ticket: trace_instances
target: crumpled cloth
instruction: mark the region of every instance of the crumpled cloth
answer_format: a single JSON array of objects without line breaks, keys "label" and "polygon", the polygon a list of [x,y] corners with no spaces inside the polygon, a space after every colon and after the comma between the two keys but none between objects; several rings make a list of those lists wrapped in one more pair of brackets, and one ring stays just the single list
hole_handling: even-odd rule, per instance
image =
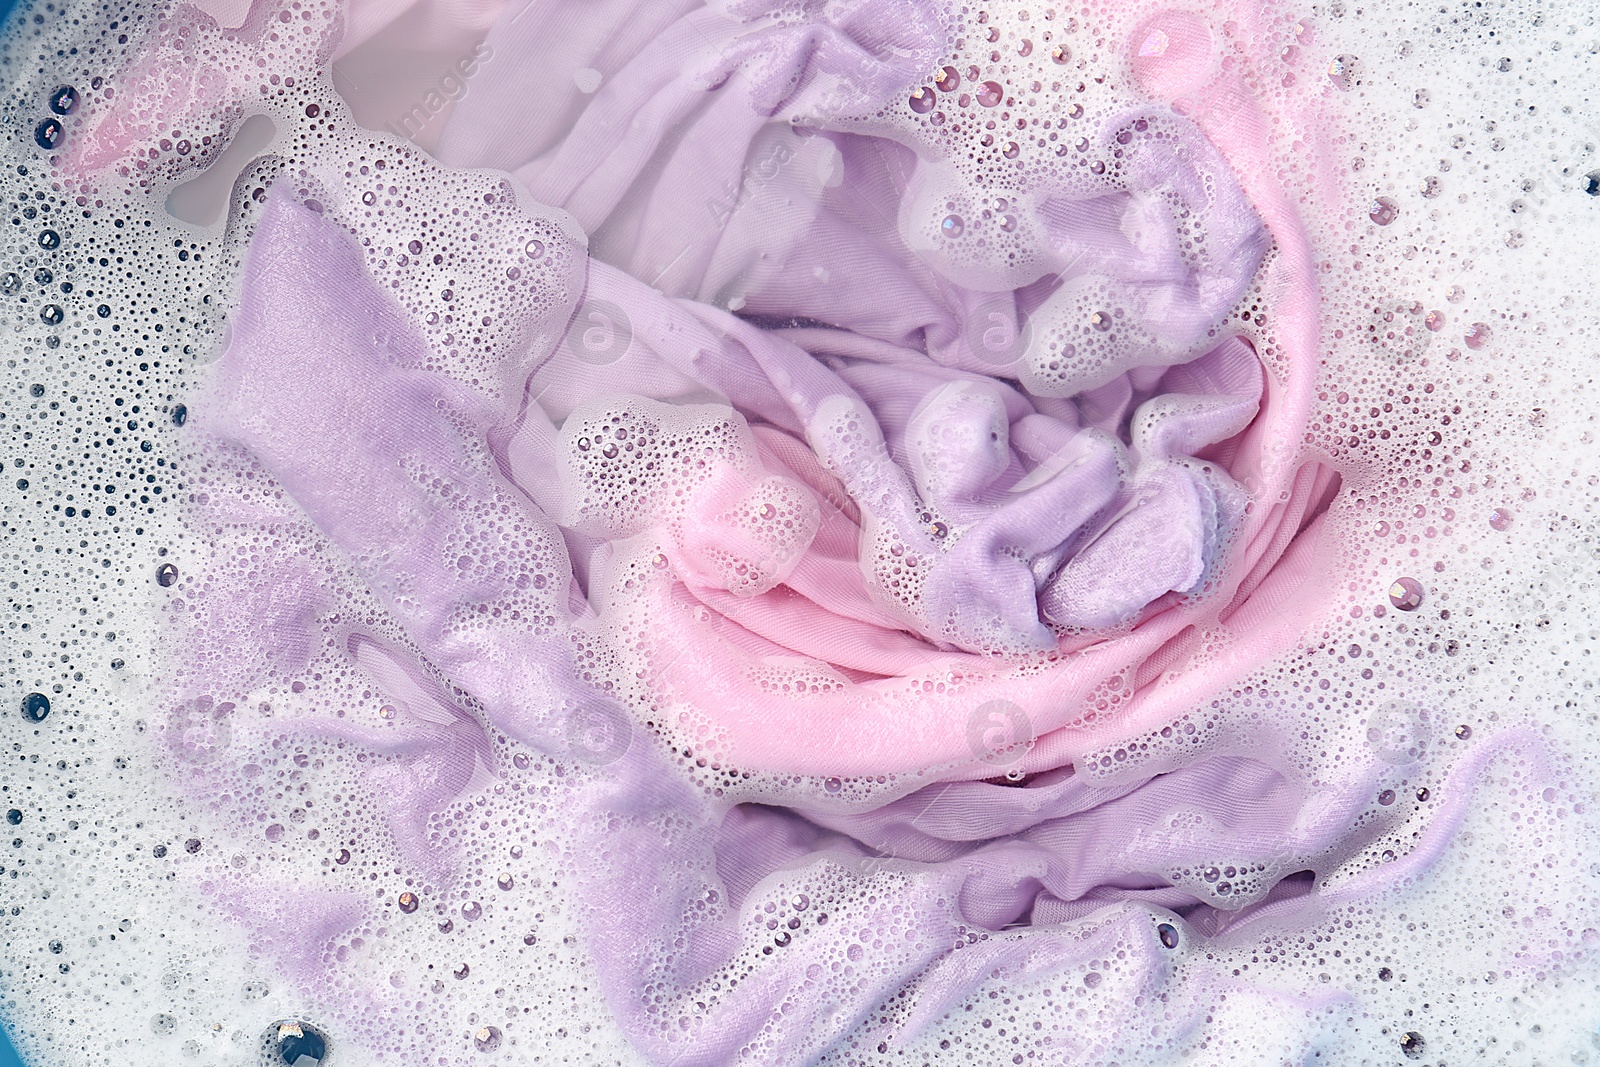
[{"label": "crumpled cloth", "polygon": [[[334,187],[315,200],[275,186],[248,248],[230,342],[192,416],[212,451],[201,521],[254,545],[247,565],[224,567],[187,624],[167,740],[202,793],[268,733],[217,740],[232,698],[328,654],[401,711],[402,729],[378,731],[333,707],[292,727],[370,755],[364,781],[405,864],[438,887],[460,880],[462,857],[430,832],[429,819],[487,780],[516,781],[505,746],[527,746],[572,769],[560,794],[586,939],[618,1023],[653,1063],[810,1063],[845,1040],[909,1041],[993,975],[1023,980],[1127,952],[1117,1003],[1170,992],[1175,1030],[1206,1014],[1206,998],[1167,986],[1176,947],[1297,921],[1409,879],[1440,851],[1487,761],[1512,749],[1538,760],[1537,740],[1511,733],[1457,765],[1414,852],[1326,892],[1318,884],[1367,841],[1370,799],[1407,761],[1362,754],[1312,786],[1257,755],[1202,751],[1132,775],[1100,774],[1089,757],[1174,722],[1295,642],[1325,607],[1326,511],[1339,476],[1301,448],[1316,373],[1318,325],[1312,250],[1271,160],[1269,119],[1236,68],[1215,68],[1199,18],[1168,12],[1127,44],[1141,97],[1102,115],[1086,143],[1127,149],[1115,182],[1069,175],[988,200],[966,191],[937,138],[881,116],[916,104],[951,13],[925,3],[596,5],[578,18],[554,0],[506,11],[474,7],[497,58],[454,111],[438,151],[446,164],[510,170],[506,245],[547,241],[563,282],[486,366],[447,352],[363,262],[359,211]],[[367,904],[353,895],[286,886],[299,911],[260,906],[218,883],[208,888],[287,973],[314,990],[362,988],[382,1019],[405,1004],[313,951],[361,923]],[[86,182],[152,134],[131,121],[92,132],[62,170]],[[1031,255],[1004,263],[950,243],[989,213],[1024,234]],[[203,87],[172,104],[202,115],[232,106],[226,86]],[[1271,330],[1245,332],[1229,314],[1254,285]],[[1150,1040],[1130,1008],[1099,1036],[1135,1048]],[[350,41],[371,38],[399,8],[357,7]],[[708,790],[684,773],[689,762],[756,783]],[[349,569],[351,590],[312,563],[324,549]],[[1198,219],[1204,241],[1178,241],[1173,211]],[[359,596],[377,604],[387,622],[339,611]],[[336,53],[333,29],[305,45],[318,61]]]}]

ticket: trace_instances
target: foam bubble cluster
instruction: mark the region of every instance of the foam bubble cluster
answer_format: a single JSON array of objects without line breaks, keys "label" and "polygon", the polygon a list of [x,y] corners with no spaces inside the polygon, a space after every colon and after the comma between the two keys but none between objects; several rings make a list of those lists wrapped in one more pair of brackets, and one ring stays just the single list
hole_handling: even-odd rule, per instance
[{"label": "foam bubble cluster", "polygon": [[[1583,78],[1600,42],[1591,20],[1514,3],[1437,8],[884,3],[809,4],[420,6],[405,15],[328,0],[257,0],[246,10],[51,0],[14,12],[5,32],[0,301],[8,386],[0,395],[0,556],[7,564],[0,1012],[28,1063],[975,1063],[1590,1062],[1597,1031],[1593,572],[1600,550],[1592,375],[1594,276],[1579,258],[1600,200]],[[368,78],[405,65],[401,48],[439,67],[413,85]]]}]

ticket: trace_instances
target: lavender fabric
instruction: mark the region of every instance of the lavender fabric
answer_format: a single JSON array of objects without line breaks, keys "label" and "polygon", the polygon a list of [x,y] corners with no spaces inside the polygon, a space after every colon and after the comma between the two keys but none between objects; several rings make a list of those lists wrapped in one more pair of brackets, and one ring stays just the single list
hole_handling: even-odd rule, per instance
[{"label": "lavender fabric", "polygon": [[[439,374],[417,370],[425,346],[368,274],[351,235],[304,205],[274,197],[253,239],[232,340],[197,419],[231,449],[232,462],[258,466],[345,556],[402,626],[413,652],[358,626],[343,640],[348,658],[407,711],[413,727],[397,739],[329,717],[297,729],[355,744],[379,757],[366,778],[396,843],[418,872],[447,884],[454,862],[427,838],[426,821],[500,759],[493,737],[504,736],[596,769],[574,789],[570,814],[583,856],[585,924],[613,1011],[652,1062],[717,1064],[754,1047],[763,1063],[806,1063],[865,1022],[881,1000],[910,988],[914,1010],[893,1032],[906,1038],[996,969],[1020,975],[1084,961],[1113,939],[1148,956],[1149,981],[1160,984],[1163,921],[1182,937],[1219,936],[1258,913],[1316,907],[1313,872],[1339,863],[1360,841],[1349,836],[1378,780],[1393,769],[1378,761],[1321,795],[1307,795],[1258,760],[1218,755],[1155,777],[1097,785],[1068,766],[1016,785],[970,782],[936,783],[863,811],[791,794],[733,803],[690,788],[650,745],[634,744],[609,763],[574,733],[574,722],[618,730],[629,712],[579,680],[562,627],[583,611],[554,580],[569,569],[561,530],[518,493],[488,442],[513,413]],[[1254,412],[1260,368],[1248,346],[1235,341],[1155,378],[1142,402],[1125,390],[1107,426],[1132,416],[1131,437],[1151,463],[1166,464]],[[652,302],[689,325],[717,320],[742,361],[702,371],[754,405],[771,396],[786,364],[819,380],[839,381],[802,351],[731,319],[657,298],[632,302],[641,334]],[[354,901],[305,899],[293,938],[278,912],[237,911],[287,969],[309,983],[327,980],[317,957],[282,955],[312,928],[331,936],[360,914]],[[952,408],[974,395],[1068,437],[1089,434],[1110,455],[1121,447],[1114,435],[1038,415],[1025,398],[961,373],[897,366],[907,392],[955,389]],[[318,593],[285,554],[224,597],[260,599],[315,613]],[[829,927],[798,904],[815,885],[877,887],[879,904]],[[292,668],[304,622],[267,611],[247,645]],[[203,625],[192,636],[196,686],[216,691],[236,650]],[[701,1009],[707,985],[729,975],[754,938],[783,950],[709,1009]],[[780,898],[801,922],[774,935],[754,902]],[[1239,865],[1238,888],[1207,881],[1202,868],[1224,853]],[[212,517],[248,527],[263,517],[218,499]],[[796,389],[792,407],[767,399],[776,418],[799,425],[807,396]],[[197,767],[195,732],[173,735]],[[1094,915],[1090,935],[1059,926]],[[1114,467],[1098,492],[1116,494]],[[854,372],[867,384],[884,363]],[[1200,829],[1174,830],[1178,813]]]},{"label": "lavender fabric", "polygon": [[[331,165],[273,185],[249,241],[230,341],[193,410],[208,465],[197,521],[253,548],[186,617],[166,741],[197,795],[217,795],[279,725],[224,735],[235,705],[261,678],[290,679],[326,655],[400,711],[399,729],[377,730],[331,706],[287,728],[360,752],[362,784],[407,867],[436,891],[462,879],[462,854],[429,820],[488,782],[516,782],[531,749],[557,767],[583,932],[611,1012],[651,1063],[811,1063],[850,1040],[903,1044],[995,975],[1020,982],[1122,951],[1134,960],[1126,1004],[1167,991],[1173,946],[1310,917],[1403,880],[1439,853],[1493,747],[1458,765],[1415,852],[1328,893],[1319,884],[1385,827],[1367,805],[1412,759],[1363,753],[1317,784],[1292,778],[1260,747],[1192,752],[1130,774],[1098,767],[1088,753],[1171,723],[1295,640],[1318,608],[1322,519],[1339,476],[1299,451],[1316,364],[1316,284],[1307,240],[1260,150],[1260,114],[1228,73],[1202,108],[1128,90],[1080,139],[1119,162],[1111,175],[1065,165],[1005,191],[968,189],[941,135],[887,117],[889,107],[918,114],[952,16],[931,3],[669,5],[548,1],[501,14],[486,38],[498,60],[451,116],[438,156],[453,167],[509,170],[487,195],[507,211],[482,237],[548,268],[546,290],[503,271],[513,330],[459,349],[369,262],[373,229]],[[263,903],[221,879],[206,888],[288,975],[318,992],[359,988],[379,1020],[404,1016],[403,999],[315,951],[366,916],[363,898],[301,887]],[[1231,325],[1251,286],[1271,295],[1272,343]],[[986,225],[1027,251],[1012,258],[954,242]],[[1174,1027],[1206,1010],[1173,991]],[[1127,1012],[1117,1040],[1152,1044]]]},{"label": "lavender fabric", "polygon": [[[937,155],[873,115],[931,68],[943,17],[931,6],[867,2],[781,13],[748,3],[701,9],[679,18],[661,6],[608,5],[570,32],[571,16],[558,4],[534,4],[490,33],[491,46],[530,59],[493,68],[454,114],[439,151],[452,165],[512,167],[539,202],[569,209],[591,236],[592,253],[633,277],[593,269],[588,299],[624,309],[634,345],[649,352],[597,377],[556,359],[531,381],[528,421],[563,417],[597,395],[663,396],[708,386],[742,412],[804,440],[859,510],[863,584],[832,569],[825,582],[795,582],[826,614],[888,623],[944,648],[1009,653],[1054,649],[1060,634],[1122,624],[1163,594],[1198,590],[1240,514],[1244,499],[1225,471],[1192,458],[1247,427],[1261,396],[1260,370],[1244,342],[1218,338],[1214,326],[1253,276],[1267,244],[1265,231],[1217,152],[1181,117],[1125,107],[1104,119],[1097,137],[1128,157],[1120,178],[1085,181],[1082,173],[1037,181],[1014,209],[1031,262],[997,271],[953,264],[949,248],[920,246],[905,216],[950,176]],[[1113,305],[1125,320],[1097,346],[1044,339]],[[651,290],[739,307],[746,321],[793,324],[772,332],[663,300]],[[902,582],[872,561],[887,550],[922,564]],[[537,475],[514,467],[512,474],[552,514],[560,507]],[[592,98],[556,73],[577,64],[603,77]],[[1175,208],[1208,239],[1186,252],[1168,213]],[[813,619],[798,632],[762,633],[782,647],[801,647],[820,624]],[[516,101],[555,93],[549,109],[526,110]],[[523,467],[556,463],[548,449],[535,449]],[[1164,382],[1161,366],[1190,366]],[[840,437],[841,420],[862,427]]]}]

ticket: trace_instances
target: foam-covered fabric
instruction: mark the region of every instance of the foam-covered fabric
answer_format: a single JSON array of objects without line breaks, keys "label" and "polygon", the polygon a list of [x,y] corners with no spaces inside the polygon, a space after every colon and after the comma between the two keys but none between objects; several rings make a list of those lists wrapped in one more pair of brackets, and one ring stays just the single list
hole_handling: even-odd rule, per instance
[{"label": "foam-covered fabric", "polygon": [[[849,773],[960,765],[971,757],[970,710],[998,697],[1022,706],[1028,721],[1029,771],[1057,765],[1101,739],[1098,689],[1110,687],[1115,732],[1148,727],[1175,705],[1160,690],[1179,683],[1178,701],[1271,654],[1316,607],[1318,515],[1336,479],[1298,446],[1315,368],[1315,283],[1301,226],[1268,172],[1260,112],[1234,74],[1221,71],[1173,109],[1133,98],[1101,112],[1077,150],[1108,149],[1114,169],[1058,166],[983,209],[1027,254],[930,235],[980,225],[961,203],[942,130],[890,122],[883,110],[915,94],[951,16],[937,8],[864,2],[847,5],[716,5],[671,15],[603,4],[585,16],[616,70],[598,83],[552,83],[563,108],[512,109],[546,65],[521,61],[484,66],[482,86],[452,113],[441,155],[458,164],[515,166],[531,199],[590,229],[593,255],[569,338],[552,349],[545,337],[493,372],[503,396],[527,389],[523,410],[486,416],[478,427],[516,487],[562,528],[584,596],[608,624],[621,617],[606,582],[627,581],[629,553],[662,550],[678,585],[647,609],[655,621],[640,638],[659,701],[685,706],[726,756],[756,767]],[[214,48],[188,61],[201,15],[179,12],[160,26],[130,101],[229,128],[240,114]],[[610,433],[659,422],[650,404],[723,406],[674,431],[673,448],[722,419],[737,446],[708,470],[630,472],[601,445],[580,458],[589,419],[621,419]],[[112,114],[59,161],[73,175],[133,164],[151,133]],[[569,9],[536,4],[503,13],[487,37],[509,54],[552,47]],[[1269,297],[1274,331],[1268,353],[1226,328],[1224,313],[1252,284]],[[685,606],[711,609],[718,626],[686,628],[706,673],[676,677],[682,647],[647,648]],[[1203,630],[1217,674],[1140,669]],[[265,8],[222,36],[224,50],[246,55],[269,30]],[[328,57],[339,26],[304,25],[295,37],[310,62]],[[774,656],[818,681],[775,689],[752,681]],[[1256,595],[1273,603],[1257,628],[1223,624]],[[600,499],[616,477],[668,507]],[[1188,59],[1177,49],[1139,57],[1138,78]],[[818,725],[804,740],[780,725],[800,716]],[[620,524],[602,516],[617,507],[639,512]],[[723,284],[717,261],[744,263]]]},{"label": "foam-covered fabric", "polygon": [[[218,493],[199,506],[220,527],[279,531],[248,568],[216,575],[225,599],[263,605],[243,624],[188,626],[171,745],[206,788],[217,693],[240,697],[264,663],[305,665],[320,639],[404,712],[398,730],[375,730],[336,714],[307,716],[293,729],[372,754],[363,776],[405,861],[436,885],[451,884],[462,861],[429,817],[501,773],[507,740],[573,763],[559,806],[581,855],[581,922],[611,1011],[652,1063],[811,1063],[851,1033],[908,1041],[983,981],[1078,966],[1116,947],[1136,959],[1127,1002],[1164,991],[1174,942],[1230,936],[1256,922],[1293,922],[1406,875],[1402,864],[1327,894],[1318,883],[1367,842],[1367,801],[1406,761],[1368,754],[1312,786],[1255,756],[1202,749],[1146,774],[1100,773],[1089,754],[1173,723],[1294,642],[1321,610],[1328,542],[1321,517],[1340,480],[1301,446],[1317,365],[1317,290],[1306,234],[1271,170],[1264,117],[1234,70],[1196,71],[1199,31],[1180,19],[1132,67],[1145,91],[1101,110],[1078,141],[1117,161],[1108,172],[1064,163],[1000,194],[965,191],[942,132],[884,117],[922,106],[953,16],[935,5],[860,1],[843,4],[535,4],[463,10],[498,56],[452,112],[438,152],[449,165],[506,169],[510,248],[567,240],[572,265],[514,340],[480,352],[442,351],[419,312],[374,277],[360,215],[320,172],[274,188],[249,243],[231,338],[194,415],[222,478],[271,485],[271,504]],[[298,982],[331,982],[324,959],[280,943],[295,914],[244,900],[222,881],[208,888]],[[313,941],[358,921],[359,901],[329,893],[302,897]],[[1452,780],[1417,866],[1456,820],[1487,753]],[[734,797],[685,780],[688,761],[766,778]],[[358,590],[330,589],[283,529],[348,565]],[[130,128],[71,164],[90,175],[147,134]],[[370,6],[352,13],[349,45],[404,9]],[[990,224],[1025,254],[960,240]],[[1246,333],[1234,308],[1250,298],[1273,328]],[[369,618],[335,607],[359,595],[378,605]],[[1172,991],[1174,1013],[1203,1015],[1204,1004]],[[837,922],[812,903],[849,900]]]},{"label": "foam-covered fabric", "polygon": [[[1138,996],[1161,991],[1167,979],[1164,938],[1223,937],[1262,916],[1281,922],[1331,905],[1314,882],[1358,850],[1368,800],[1397,767],[1374,754],[1310,791],[1259,760],[1216,754],[1153,776],[1097,781],[1068,766],[1017,783],[939,782],[872,806],[806,799],[803,791],[735,804],[689,786],[652,746],[638,744],[575,779],[564,808],[582,854],[584,922],[613,1012],[653,1062],[721,1064],[754,1047],[767,1063],[807,1063],[861,1025],[885,998],[905,998],[907,1015],[883,1035],[902,1041],[994,973],[1022,976],[1078,965],[1114,945],[1142,956]],[[233,338],[203,409],[206,428],[257,463],[354,565],[403,625],[415,652],[355,628],[343,643],[350,660],[405,709],[409,730],[397,737],[330,716],[295,724],[303,735],[335,738],[380,756],[367,779],[408,862],[442,882],[453,875],[452,854],[427,837],[425,818],[492,770],[496,734],[570,757],[573,716],[627,714],[580,679],[573,647],[560,634],[586,612],[529,577],[564,570],[567,556],[558,526],[517,497],[483,438],[507,413],[437,376],[412,370],[417,344],[390,300],[368,279],[350,234],[299,204],[274,200],[255,235]],[[326,981],[322,959],[282,953],[350,925],[361,910],[354,898],[303,897],[294,918],[214,886],[217,896],[304,982]],[[484,531],[503,535],[514,511],[519,539],[499,569],[466,562]],[[283,558],[242,580],[224,599],[255,600],[293,573],[295,561]],[[1440,822],[1459,819],[1471,783],[1492,750],[1457,772]],[[742,970],[762,941],[783,947],[705,1010],[706,990]],[[832,924],[809,909],[854,889],[873,902]],[[1190,379],[1165,373],[1172,405],[1205,413]],[[191,655],[214,662],[216,631],[202,624],[191,633]],[[1226,355],[1186,371],[1196,379],[1231,382]],[[234,522],[283,522],[217,501],[212,515]],[[292,637],[264,628],[258,647],[292,658]],[[773,936],[774,901],[799,921]],[[1135,436],[1155,451],[1164,432],[1153,425]],[[1218,854],[1232,857],[1227,874],[1207,869]],[[1423,862],[1381,872],[1384,885]]]},{"label": "foam-covered fabric", "polygon": [[[805,1064],[860,1027],[891,1042],[909,1039],[983,980],[1048,974],[1118,950],[1136,955],[1128,998],[1166,994],[1171,939],[1224,938],[1256,921],[1289,922],[1405,877],[1439,849],[1493,748],[1457,770],[1424,848],[1410,859],[1330,895],[1315,892],[1316,879],[1360,849],[1368,799],[1400,766],[1374,755],[1346,766],[1344,775],[1308,790],[1259,760],[1217,753],[1155,775],[1098,781],[1066,766],[1015,783],[939,782],[870,806],[779,792],[761,802],[724,800],[688,785],[654,747],[638,743],[574,777],[562,808],[582,857],[582,918],[612,1011],[652,1062],[719,1064],[755,1049],[762,1063]],[[413,371],[416,344],[396,308],[367,277],[351,236],[302,205],[274,200],[254,238],[233,339],[203,409],[206,428],[282,485],[297,509],[338,547],[404,626],[412,651],[354,627],[342,646],[350,660],[406,712],[407,731],[396,736],[330,715],[294,724],[302,736],[334,738],[378,756],[367,779],[408,862],[444,883],[455,873],[452,853],[427,836],[426,816],[492,772],[497,734],[570,758],[573,717],[627,714],[582,681],[561,628],[585,617],[583,607],[529,579],[567,567],[561,529],[518,497],[483,438],[507,413],[437,376]],[[289,973],[310,984],[331,982],[324,959],[295,948],[351,926],[361,912],[357,899],[298,893],[294,916],[220,883],[212,891]],[[517,550],[498,568],[480,568],[460,553],[512,513],[519,515]],[[255,601],[292,578],[297,560],[277,559],[225,591],[224,599]],[[214,501],[213,519],[280,527],[287,517]],[[293,659],[296,627],[262,625],[256,647]],[[1206,413],[1191,380],[1164,373],[1173,405]],[[190,655],[216,663],[217,630],[202,624],[190,631]],[[869,901],[832,923],[811,904],[854,894]],[[1193,378],[1226,384],[1233,354],[1186,370]],[[904,1002],[902,1018],[874,1024],[870,1013],[888,998]],[[1164,447],[1155,424],[1136,435],[1151,451]],[[1181,1013],[1201,1013],[1202,1003],[1171,990]],[[315,593],[291,581],[290,592],[309,608]],[[1226,874],[1210,865],[1218,854],[1232,858]]]}]

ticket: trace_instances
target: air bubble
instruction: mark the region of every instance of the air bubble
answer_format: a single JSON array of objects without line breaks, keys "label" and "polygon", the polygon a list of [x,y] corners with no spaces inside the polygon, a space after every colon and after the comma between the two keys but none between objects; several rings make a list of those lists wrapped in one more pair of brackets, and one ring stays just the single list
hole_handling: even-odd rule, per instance
[{"label": "air bubble", "polygon": [[59,116],[67,116],[76,110],[79,100],[79,95],[76,89],[68,84],[57,88],[51,95],[48,102],[49,110]]},{"label": "air bubble", "polygon": [[316,1028],[307,1023],[296,1020],[283,1020],[269,1027],[264,1040],[267,1064],[282,1064],[291,1067],[318,1067],[327,1055],[328,1045],[326,1037]]},{"label": "air bubble", "polygon": [[63,135],[63,126],[57,119],[51,118],[40,122],[36,127],[34,133],[35,143],[41,148],[47,150],[53,150],[58,147]]},{"label": "air bubble", "polygon": [[1371,221],[1380,226],[1387,226],[1394,222],[1400,212],[1397,202],[1388,196],[1378,196],[1370,203],[1368,215]]},{"label": "air bubble", "polygon": [[1390,603],[1396,608],[1403,611],[1414,611],[1421,606],[1424,598],[1423,586],[1416,579],[1409,577],[1400,577],[1389,587],[1388,596]]},{"label": "air bubble", "polygon": [[1356,56],[1348,54],[1339,54],[1330,64],[1328,71],[1328,78],[1336,88],[1342,91],[1349,91],[1358,81],[1358,67],[1359,61]]}]

